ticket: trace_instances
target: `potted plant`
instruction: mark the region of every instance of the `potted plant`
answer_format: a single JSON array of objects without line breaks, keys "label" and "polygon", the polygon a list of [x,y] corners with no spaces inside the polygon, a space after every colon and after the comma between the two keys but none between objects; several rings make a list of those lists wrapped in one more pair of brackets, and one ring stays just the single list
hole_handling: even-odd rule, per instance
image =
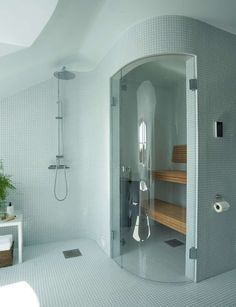
[{"label": "potted plant", "polygon": [[4,218],[6,214],[6,209],[7,205],[6,198],[9,190],[11,190],[15,189],[14,185],[13,185],[9,175],[5,175],[2,173],[0,173],[0,218]]}]

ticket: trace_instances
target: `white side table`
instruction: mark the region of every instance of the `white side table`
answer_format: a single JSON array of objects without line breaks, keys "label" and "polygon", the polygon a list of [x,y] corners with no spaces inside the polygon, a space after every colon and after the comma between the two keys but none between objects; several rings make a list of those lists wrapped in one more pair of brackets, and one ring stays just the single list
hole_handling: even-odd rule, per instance
[{"label": "white side table", "polygon": [[6,222],[0,220],[0,227],[6,227],[17,226],[18,232],[18,262],[21,263],[22,263],[22,259],[23,245],[23,218],[22,214],[16,213],[16,218],[13,220]]}]

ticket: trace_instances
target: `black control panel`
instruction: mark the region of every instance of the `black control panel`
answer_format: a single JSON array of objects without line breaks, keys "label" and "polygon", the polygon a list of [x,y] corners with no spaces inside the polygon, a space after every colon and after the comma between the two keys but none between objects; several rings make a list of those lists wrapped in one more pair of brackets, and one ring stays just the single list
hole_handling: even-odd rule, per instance
[{"label": "black control panel", "polygon": [[214,126],[215,133],[214,133],[216,138],[222,138],[223,136],[223,122],[217,121],[215,121],[215,128]]}]

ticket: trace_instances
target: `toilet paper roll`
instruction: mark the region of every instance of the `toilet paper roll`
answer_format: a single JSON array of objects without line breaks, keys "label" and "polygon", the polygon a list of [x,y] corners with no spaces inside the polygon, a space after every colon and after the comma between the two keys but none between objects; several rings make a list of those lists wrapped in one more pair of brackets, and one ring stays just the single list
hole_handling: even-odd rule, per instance
[{"label": "toilet paper roll", "polygon": [[218,213],[220,213],[226,211],[230,208],[230,204],[228,202],[224,201],[217,201],[219,202],[215,202],[214,205],[214,210]]}]

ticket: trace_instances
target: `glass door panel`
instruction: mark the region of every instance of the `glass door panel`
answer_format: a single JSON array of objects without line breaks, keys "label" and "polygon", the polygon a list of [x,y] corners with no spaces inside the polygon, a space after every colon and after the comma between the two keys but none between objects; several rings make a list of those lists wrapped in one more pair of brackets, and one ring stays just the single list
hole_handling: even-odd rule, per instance
[{"label": "glass door panel", "polygon": [[113,239],[112,243],[113,257],[122,267],[144,278],[165,282],[188,282],[185,272],[186,254],[186,213],[187,209],[186,196],[187,177],[186,168],[187,155],[186,96],[186,65],[187,57],[183,55],[171,55],[169,56],[160,56],[136,66],[132,63],[132,71],[126,66],[119,74],[112,78],[112,97],[113,101],[112,114],[112,198]]}]

